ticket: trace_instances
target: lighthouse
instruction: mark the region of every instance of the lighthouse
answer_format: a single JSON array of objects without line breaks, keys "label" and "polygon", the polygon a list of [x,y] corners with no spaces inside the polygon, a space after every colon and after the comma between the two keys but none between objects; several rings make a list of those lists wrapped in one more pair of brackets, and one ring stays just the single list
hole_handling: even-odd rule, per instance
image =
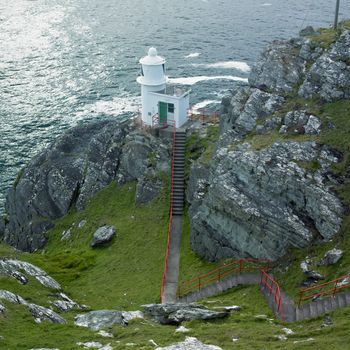
[{"label": "lighthouse", "polygon": [[141,86],[141,90],[142,112],[141,117],[144,125],[153,126],[161,125],[160,126],[175,125],[180,128],[187,120],[187,112],[189,108],[189,100],[190,90],[185,90],[174,85],[168,86],[167,81],[165,65],[166,61],[163,57],[159,56],[156,48],[152,47],[148,51],[148,55],[140,59],[141,71],[137,81]]}]

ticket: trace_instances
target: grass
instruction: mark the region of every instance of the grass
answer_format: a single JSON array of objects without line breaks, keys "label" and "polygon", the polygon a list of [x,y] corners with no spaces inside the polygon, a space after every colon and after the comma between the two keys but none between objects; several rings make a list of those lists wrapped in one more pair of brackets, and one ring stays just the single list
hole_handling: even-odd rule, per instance
[{"label": "grass", "polygon": [[206,132],[205,136],[201,136],[198,131],[193,132],[186,140],[185,165],[185,177],[188,178],[191,164],[195,161],[199,160],[203,164],[208,165],[214,154],[216,149],[216,144],[219,138],[219,127],[220,126],[216,125],[206,127]]}]

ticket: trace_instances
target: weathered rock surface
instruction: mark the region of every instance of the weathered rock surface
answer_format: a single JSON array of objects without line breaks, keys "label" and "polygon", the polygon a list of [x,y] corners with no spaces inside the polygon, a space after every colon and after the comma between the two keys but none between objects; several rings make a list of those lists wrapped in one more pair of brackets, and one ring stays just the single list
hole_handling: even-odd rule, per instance
[{"label": "weathered rock surface", "polygon": [[74,309],[83,310],[81,309],[85,309],[88,307],[85,305],[81,305],[77,303],[70,298],[65,294],[63,293],[59,293],[57,296],[61,299],[50,302],[50,304],[57,308],[59,311],[64,312]]},{"label": "weathered rock surface", "polygon": [[299,134],[316,135],[320,134],[321,130],[321,122],[319,118],[315,116],[308,113],[304,110],[300,111],[296,110],[294,111],[288,112],[284,118],[284,124],[280,127],[283,128],[283,132],[282,132],[280,128],[280,133],[286,133],[288,132],[294,134]]},{"label": "weathered rock surface", "polygon": [[28,308],[32,314],[34,318],[37,323],[40,323],[44,321],[49,321],[53,323],[64,324],[66,323],[65,319],[63,318],[53,311],[47,308],[34,304],[28,304]]},{"label": "weathered rock surface", "polygon": [[51,277],[43,270],[36,266],[27,262],[22,261],[14,259],[0,259],[0,273],[16,278],[20,283],[24,284],[28,283],[27,277],[22,273],[17,270],[23,270],[27,274],[34,277],[44,286],[49,288],[58,290],[61,289],[60,284]]},{"label": "weathered rock surface", "polygon": [[330,102],[344,98],[350,98],[350,92],[350,31],[348,29],[342,33],[340,37],[330,50],[321,55],[312,66],[299,90],[299,95],[306,98],[317,96],[321,97],[325,101]]},{"label": "weathered rock surface", "polygon": [[302,58],[299,55],[301,44],[300,40],[295,40],[293,39],[289,41],[275,41],[267,47],[256,64],[253,67],[249,79],[249,84],[255,87],[259,87],[263,86],[269,89],[280,93],[293,91],[294,86],[304,77],[306,61]]},{"label": "weathered rock surface", "polygon": [[67,322],[63,318],[53,311],[42,306],[31,303],[29,303],[24,299],[20,296],[8,291],[4,290],[0,290],[0,299],[3,299],[14,304],[18,304],[26,306],[32,314],[36,322],[49,321],[53,323],[58,323],[63,324]]},{"label": "weathered rock surface", "polygon": [[107,243],[111,242],[111,241],[116,234],[116,230],[115,227],[106,225],[105,226],[99,227],[95,232],[92,239],[91,246],[93,248],[101,245],[105,245]]},{"label": "weathered rock surface", "polygon": [[92,349],[109,350],[113,350],[113,348],[110,344],[104,345],[99,342],[91,341],[92,342],[88,342],[82,343],[84,342],[78,342],[77,345],[80,346],[84,347],[84,349]]},{"label": "weathered rock surface", "polygon": [[134,131],[131,120],[120,119],[106,120],[78,126],[68,131],[54,143],[32,159],[17,183],[9,192],[6,200],[7,223],[0,233],[4,235],[4,241],[21,250],[32,251],[45,245],[47,239],[45,234],[53,225],[53,220],[66,214],[70,208],[75,207],[79,210],[83,208],[90,197],[114,180],[121,184],[127,181],[142,180],[144,186],[139,186],[140,196],[145,201],[156,196],[144,195],[145,189],[154,185],[147,186],[147,178],[150,183],[154,182],[152,177],[147,175],[169,170],[169,151],[167,143],[160,143],[158,139],[148,134]]},{"label": "weathered rock surface", "polygon": [[234,129],[243,134],[250,132],[254,129],[258,120],[263,120],[272,115],[284,103],[284,98],[278,95],[265,92],[256,88],[241,87],[232,98],[229,106],[225,106],[224,109],[225,113],[223,113],[220,119],[220,129],[223,133],[230,129]]},{"label": "weathered rock surface", "polygon": [[99,310],[97,311],[92,311],[85,314],[80,314],[75,317],[75,325],[89,328],[96,331],[115,325],[128,325],[123,316],[123,312],[119,311],[107,310]]},{"label": "weathered rock surface", "polygon": [[0,313],[4,313],[6,310],[5,306],[0,303]]},{"label": "weathered rock surface", "polygon": [[166,347],[157,347],[156,350],[222,350],[220,347],[212,345],[207,345],[201,342],[196,338],[192,337],[186,337],[185,341]]},{"label": "weathered rock surface", "polygon": [[162,324],[174,324],[179,325],[182,321],[203,320],[207,320],[227,317],[230,313],[226,311],[213,311],[206,308],[196,304],[176,303],[174,304],[154,304],[144,305],[145,314],[155,321]]},{"label": "weathered rock surface", "polygon": [[3,299],[11,303],[16,304],[28,305],[28,303],[20,296],[8,291],[4,290],[0,290],[0,299]]},{"label": "weathered rock surface", "polygon": [[[201,173],[197,166],[193,168],[190,177],[188,192],[188,199],[191,204],[190,210],[191,232],[191,246],[200,255],[211,261],[233,256],[277,259],[287,252],[288,247],[304,247],[316,240],[329,240],[338,230],[341,224],[343,209],[340,201],[332,192],[328,184],[327,172],[330,165],[339,160],[332,150],[311,141],[307,142],[278,142],[263,150],[254,150],[246,143],[239,145],[232,152],[227,148],[219,149],[206,178],[200,177],[196,186],[195,175]],[[314,173],[308,173],[300,164],[310,162],[317,159],[321,167]]]},{"label": "weathered rock surface", "polygon": [[322,259],[319,264],[327,266],[335,264],[342,258],[344,253],[342,250],[334,248],[334,249],[331,250],[327,252],[326,253]]}]

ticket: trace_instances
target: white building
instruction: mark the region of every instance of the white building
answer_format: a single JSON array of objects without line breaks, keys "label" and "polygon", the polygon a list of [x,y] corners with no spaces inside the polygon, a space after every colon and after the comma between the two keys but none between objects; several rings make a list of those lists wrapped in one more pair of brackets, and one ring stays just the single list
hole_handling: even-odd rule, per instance
[{"label": "white building", "polygon": [[173,125],[175,121],[176,127],[180,127],[187,121],[189,106],[189,98],[190,90],[185,90],[171,86],[166,85],[167,78],[165,74],[165,59],[157,54],[156,48],[150,48],[147,56],[140,59],[141,69],[141,75],[137,78],[137,82],[141,85],[142,113],[142,122],[146,125],[152,126],[159,125]]}]

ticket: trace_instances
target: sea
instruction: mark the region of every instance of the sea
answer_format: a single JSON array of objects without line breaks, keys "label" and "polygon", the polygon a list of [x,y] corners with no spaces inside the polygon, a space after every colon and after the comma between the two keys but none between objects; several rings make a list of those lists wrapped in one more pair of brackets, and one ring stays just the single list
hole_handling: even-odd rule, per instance
[{"label": "sea", "polygon": [[[246,82],[251,68],[263,48],[272,40],[289,38],[296,35],[304,26],[329,27],[333,21],[336,0],[121,0],[0,0],[0,214],[4,209],[4,202],[7,190],[12,186],[19,172],[35,154],[51,143],[67,129],[78,124],[104,118],[117,118],[122,114],[136,112],[140,107],[140,86],[135,82],[139,72],[139,59],[147,53],[149,47],[155,46],[160,54],[166,58],[169,83],[191,87],[191,104],[194,109],[217,106],[224,95]],[[350,1],[340,1],[340,19],[350,17]]]}]

